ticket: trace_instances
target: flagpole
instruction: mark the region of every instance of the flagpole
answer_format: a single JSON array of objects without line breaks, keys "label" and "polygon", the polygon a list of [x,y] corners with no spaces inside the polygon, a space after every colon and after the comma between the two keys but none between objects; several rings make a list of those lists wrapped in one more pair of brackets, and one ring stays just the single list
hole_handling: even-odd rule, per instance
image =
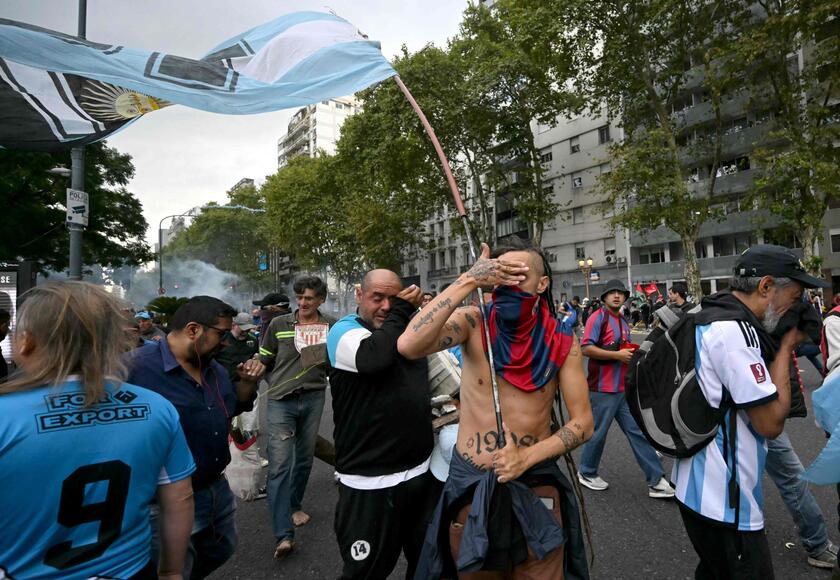
[{"label": "flagpole", "polygon": [[[448,160],[430,123],[412,95],[401,79],[399,75],[394,75],[394,80],[418,116],[435,149],[444,171],[457,210],[459,214],[465,231],[471,260],[474,262],[479,258],[472,234],[466,210]],[[505,440],[500,403],[499,390],[495,368],[488,323],[485,314],[485,302],[482,290],[479,286],[476,290],[480,307],[480,317],[482,329],[487,347],[486,354],[489,366],[494,407],[498,435],[497,448],[505,447]]]}]

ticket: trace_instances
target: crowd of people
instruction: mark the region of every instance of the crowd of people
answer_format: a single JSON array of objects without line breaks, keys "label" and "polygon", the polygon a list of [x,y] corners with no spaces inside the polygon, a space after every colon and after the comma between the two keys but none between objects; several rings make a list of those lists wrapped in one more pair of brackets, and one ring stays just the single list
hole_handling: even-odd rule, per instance
[{"label": "crowd of people", "polygon": [[[554,300],[550,264],[539,249],[519,240],[492,250],[485,245],[477,262],[439,294],[425,293],[390,270],[368,271],[356,288],[357,311],[337,320],[321,312],[328,288],[319,277],[306,275],[293,282],[295,310],[286,294],[270,293],[254,304],[259,310],[242,313],[213,296],[193,296],[159,327],[150,311],[129,312],[102,288],[81,281],[48,282],[25,293],[18,309],[13,343],[16,368],[0,385],[0,481],[0,578],[206,578],[237,551],[236,500],[226,477],[232,420],[264,400],[267,431],[267,507],[275,540],[274,559],[282,560],[297,550],[294,531],[311,520],[302,503],[314,457],[334,465],[338,497],[333,528],[343,563],[341,578],[387,578],[404,554],[408,578],[590,578],[580,495],[609,488],[598,470],[610,426],[617,421],[646,479],[649,498],[675,501],[698,560],[696,578],[773,578],[773,566],[764,530],[762,476],[766,469],[792,513],[811,565],[830,569],[837,566],[837,547],[829,540],[824,517],[801,477],[803,467],[784,431],[785,420],[805,409],[795,352],[815,338],[803,321],[817,316],[804,289],[827,285],[806,273],[792,251],[776,246],[756,246],[738,257],[729,289],[706,298],[696,309],[684,284],[675,283],[665,299],[629,307],[630,290],[619,280],[607,280],[596,299]],[[695,453],[676,460],[670,475],[630,410],[624,393],[628,367],[639,355],[633,327],[655,325],[662,307],[696,324],[696,378],[707,404],[726,413],[719,433]],[[456,347],[460,362],[459,423],[436,436],[430,405],[428,357]],[[840,306],[826,318],[823,349],[828,374],[840,365]],[[329,385],[333,409],[334,445],[317,434]],[[557,460],[580,446],[579,465],[572,482],[560,470]],[[0,310],[0,340],[7,332],[11,316]],[[470,297],[486,291],[486,311]]]}]

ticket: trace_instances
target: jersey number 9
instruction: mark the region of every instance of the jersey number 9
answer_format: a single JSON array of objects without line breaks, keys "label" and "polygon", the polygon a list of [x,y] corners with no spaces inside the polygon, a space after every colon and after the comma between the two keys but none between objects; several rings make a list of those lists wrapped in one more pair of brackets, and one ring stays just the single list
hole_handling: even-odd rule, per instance
[{"label": "jersey number 9", "polygon": [[[80,467],[63,481],[57,522],[65,527],[73,527],[92,522],[99,522],[99,528],[96,542],[73,547],[72,541],[65,541],[54,545],[47,550],[44,560],[45,564],[61,570],[86,562],[101,556],[114,541],[119,537],[127,498],[131,472],[130,466],[120,460],[114,460]],[[107,482],[107,492],[104,501],[85,504],[85,491],[87,485],[103,481]]]}]

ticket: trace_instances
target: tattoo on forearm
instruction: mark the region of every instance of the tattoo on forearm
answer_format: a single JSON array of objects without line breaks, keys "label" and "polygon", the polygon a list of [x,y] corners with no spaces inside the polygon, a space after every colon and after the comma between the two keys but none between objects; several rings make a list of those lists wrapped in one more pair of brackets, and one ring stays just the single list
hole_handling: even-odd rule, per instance
[{"label": "tattoo on forearm", "polygon": [[440,349],[445,349],[450,347],[452,346],[454,341],[453,341],[452,337],[448,336],[445,336],[444,338],[440,340],[439,345]]},{"label": "tattoo on forearm", "polygon": [[436,314],[440,311],[449,309],[452,303],[451,299],[447,298],[439,301],[430,311],[417,318],[412,327],[414,332],[418,332],[424,325],[431,324]]},{"label": "tattoo on forearm", "polygon": [[[565,426],[563,426],[553,435],[558,437],[564,444],[565,449],[564,454],[569,452],[582,444],[581,438],[573,431]],[[579,429],[581,428],[576,422],[574,426]]]}]

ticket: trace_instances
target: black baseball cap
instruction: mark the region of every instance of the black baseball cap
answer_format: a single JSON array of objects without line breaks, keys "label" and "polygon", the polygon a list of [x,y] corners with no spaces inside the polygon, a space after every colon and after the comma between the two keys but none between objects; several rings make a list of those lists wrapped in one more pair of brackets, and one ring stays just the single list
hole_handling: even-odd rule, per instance
[{"label": "black baseball cap", "polygon": [[261,300],[257,301],[253,301],[252,304],[258,306],[262,307],[275,305],[278,306],[288,306],[290,302],[288,295],[277,293],[269,293]]},{"label": "black baseball cap", "polygon": [[759,277],[768,276],[789,278],[797,281],[807,288],[827,288],[831,285],[826,281],[808,274],[804,266],[800,260],[790,249],[776,245],[765,244],[751,247],[744,251],[736,260],[734,270],[734,277]]}]

